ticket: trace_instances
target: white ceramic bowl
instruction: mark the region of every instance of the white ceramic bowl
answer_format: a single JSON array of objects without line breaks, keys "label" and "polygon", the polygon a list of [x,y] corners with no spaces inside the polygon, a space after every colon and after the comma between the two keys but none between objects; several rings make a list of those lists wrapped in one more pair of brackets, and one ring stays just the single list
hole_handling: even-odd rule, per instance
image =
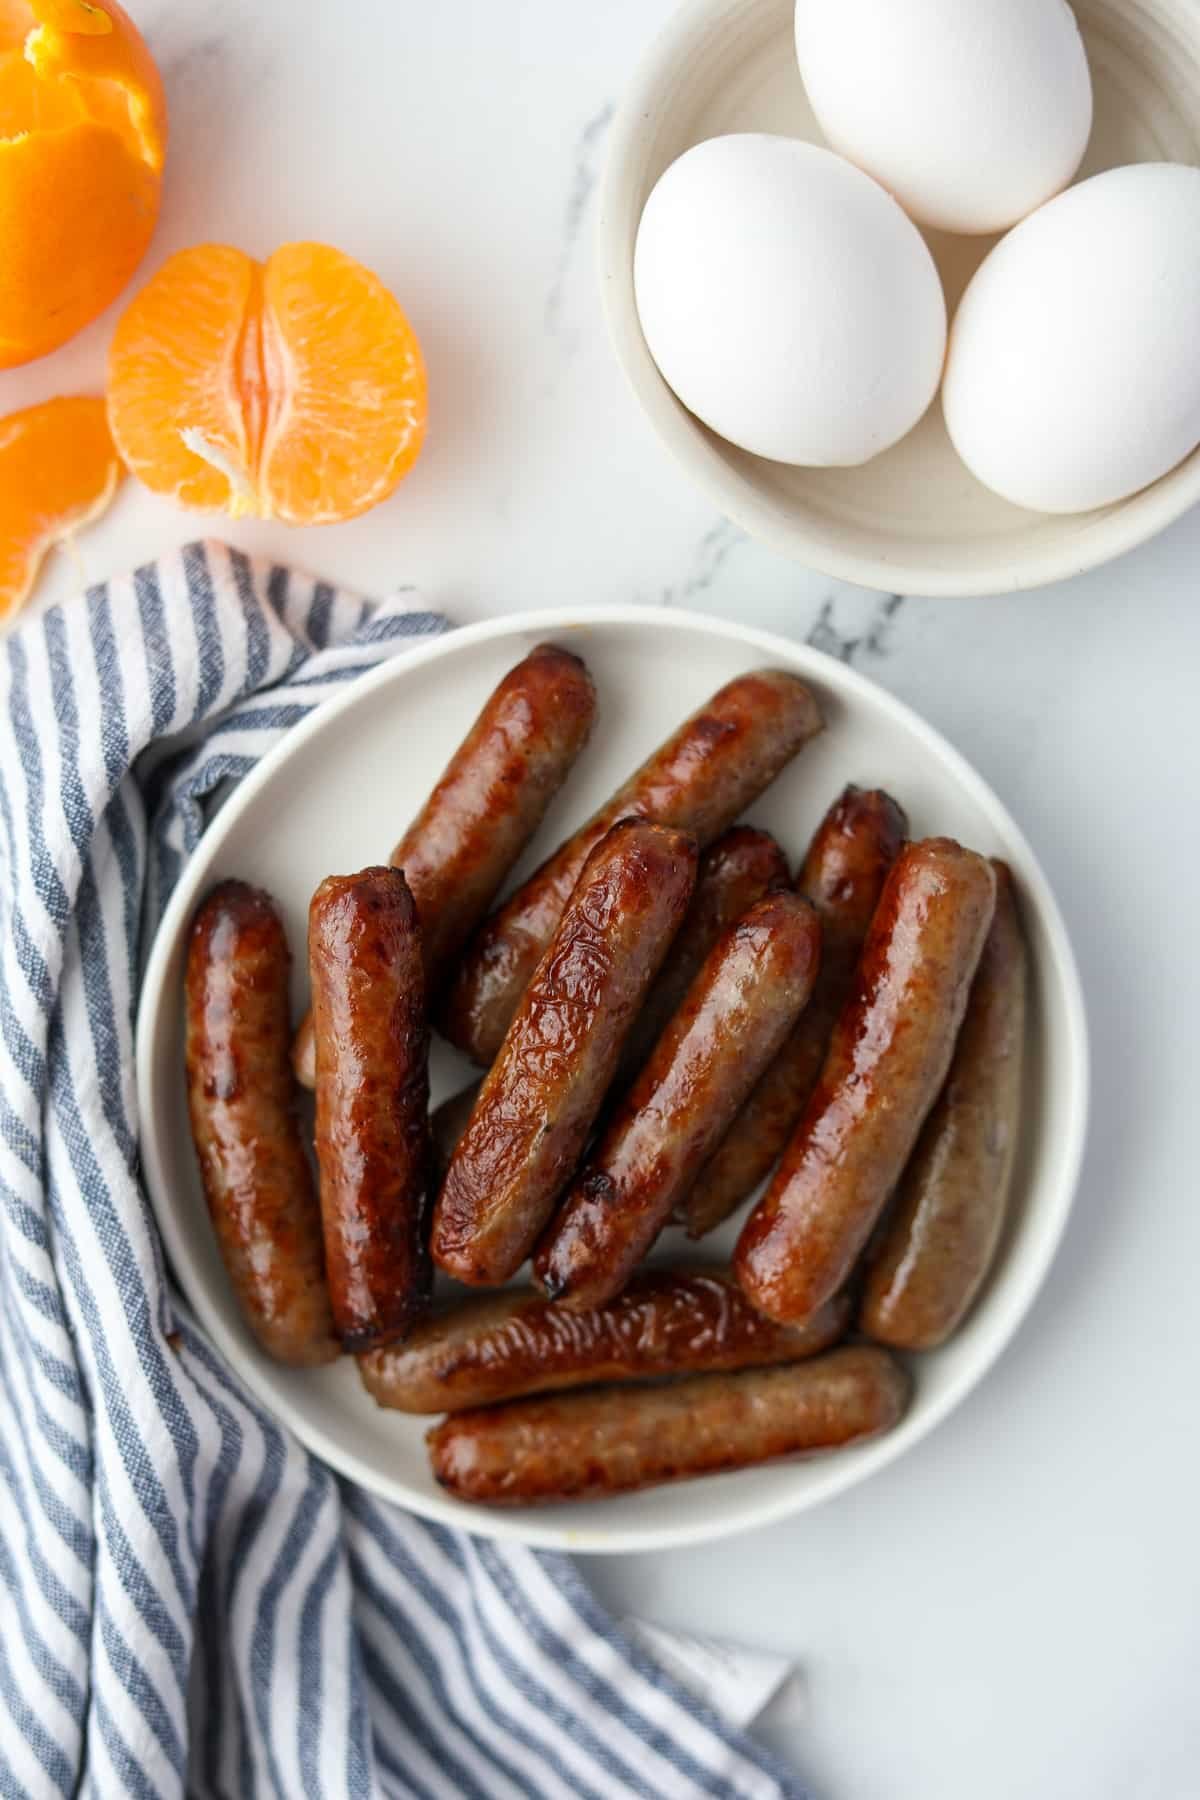
[{"label": "white ceramic bowl", "polygon": [[[152,951],[141,998],[137,1051],[143,1168],[162,1233],[179,1281],[214,1343],[270,1411],[332,1465],[387,1499],[468,1530],[579,1551],[618,1551],[693,1543],[797,1512],[856,1483],[918,1442],[979,1380],[1017,1327],[1047,1270],[1069,1211],[1084,1139],[1087,1092],[1086,1032],[1076,969],[1058,908],[1029,847],[996,797],[955,751],[909,710],[858,674],[822,654],[763,633],[678,612],[627,607],[523,616],[460,631],[386,664],[290,733],[232,795],[205,836],[174,894]],[[778,836],[795,864],[827,805],[846,782],[887,786],[907,807],[915,834],[946,832],[1009,861],[1015,871],[1031,950],[1033,976],[1028,1091],[1011,1226],[988,1288],[963,1330],[946,1348],[914,1363],[917,1384],[911,1410],[896,1432],[873,1443],[810,1462],[751,1470],[580,1506],[486,1512],[448,1498],[429,1476],[423,1444],[427,1422],[376,1409],[348,1361],[320,1371],[289,1371],[260,1353],[237,1312],[211,1233],[189,1137],[182,1063],[182,979],[187,924],[196,904],[215,880],[236,875],[266,886],[282,904],[297,960],[293,995],[297,1010],[308,1000],[303,948],[309,897],[323,875],[380,860],[420,805],[494,684],[534,644],[550,638],[583,654],[596,679],[601,706],[593,739],[525,862],[527,868],[584,818],[691,709],[738,672],[768,664],[793,669],[813,684],[828,726],[749,815]],[[468,1065],[439,1042],[432,1069],[435,1101],[472,1079]],[[733,1222],[704,1249],[726,1255],[738,1228]],[[660,1253],[680,1255],[680,1239],[668,1232]]]},{"label": "white ceramic bowl", "polygon": [[[1200,451],[1148,489],[1118,504],[1083,516],[1051,517],[1020,510],[984,489],[965,468],[948,440],[938,399],[912,434],[862,468],[799,469],[753,457],[716,437],[681,405],[659,374],[639,329],[632,278],[633,250],[642,207],[661,172],[691,145],[720,134],[759,129],[823,142],[805,96],[793,46],[793,0],[688,0],[657,39],[631,82],[613,131],[599,214],[599,257],[603,294],[616,353],[646,414],[665,444],[719,508],[754,537],[824,572],[884,590],[943,596],[1007,592],[1036,586],[1097,566],[1154,535],[1200,499]],[[1190,0],[1074,0],[1091,64],[1095,93],[1095,127],[1081,174],[1142,159],[1200,163],[1200,14]],[[941,271],[951,309],[994,238],[972,239],[925,232]]]}]

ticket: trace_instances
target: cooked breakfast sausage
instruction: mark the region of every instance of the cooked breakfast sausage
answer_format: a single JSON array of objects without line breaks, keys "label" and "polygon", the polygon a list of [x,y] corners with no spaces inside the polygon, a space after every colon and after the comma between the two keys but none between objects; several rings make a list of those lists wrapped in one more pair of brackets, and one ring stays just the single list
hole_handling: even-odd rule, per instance
[{"label": "cooked breakfast sausage", "polygon": [[316,1144],[329,1285],[336,1325],[346,1349],[358,1351],[402,1337],[427,1307],[430,1274],[425,1239],[429,1177],[427,1032],[424,967],[415,905],[402,872],[380,865],[349,876],[329,876],[318,889],[310,906],[309,949],[316,1045]]},{"label": "cooked breakfast sausage", "polygon": [[820,922],[814,909],[794,892],[766,895],[720,937],[632,1087],[618,1105],[588,1163],[575,1178],[535,1257],[534,1274],[547,1294],[571,1307],[598,1307],[619,1294],[768,1062],[780,1047],[809,998],[820,957]]},{"label": "cooked breakfast sausage", "polygon": [[945,1079],[994,907],[996,877],[989,861],[948,839],[929,839],[904,847],[891,869],[867,937],[854,987],[834,1030],[818,1086],[765,1196],[750,1214],[735,1252],[735,1271],[750,1300],[769,1316],[784,1322],[803,1322],[846,1281],[911,1153],[920,1130]]},{"label": "cooked breakfast sausage", "polygon": [[882,1433],[898,1423],[907,1403],[911,1383],[905,1372],[883,1349],[848,1347],[791,1366],[702,1375],[657,1387],[594,1389],[567,1395],[526,1399],[451,1415],[427,1434],[433,1473],[438,1482],[463,1501],[513,1505],[595,1498],[838,1447]]},{"label": "cooked breakfast sausage", "polygon": [[670,1019],[682,1003],[692,983],[720,936],[769,891],[789,885],[789,871],[783,850],[769,833],[740,825],[724,833],[701,857],[694,895],[686,917],[629,1036],[622,1056],[621,1077],[631,1079],[646,1061]]},{"label": "cooked breakfast sausage", "polygon": [[465,1131],[478,1098],[482,1085],[480,1081],[471,1084],[445,1100],[432,1112],[430,1120],[434,1173],[439,1189],[448,1169],[453,1153]]},{"label": "cooked breakfast sausage", "polygon": [[888,871],[908,833],[904,811],[885,792],[848,786],[825,816],[812,841],[796,886],[821,915],[822,955],[813,994],[790,1038],[762,1076],[684,1201],[680,1211],[690,1237],[697,1239],[723,1222],[765,1180],[783,1152],[817,1083],[834,1025],[851,990],[859,956]]},{"label": "cooked breakfast sausage", "polygon": [[453,1157],[434,1211],[433,1258],[443,1270],[470,1285],[497,1285],[509,1279],[527,1256],[575,1168],[616,1067],[625,1037],[687,909],[695,882],[698,854],[694,838],[681,831],[636,819],[617,823],[590,854],[556,932],[530,982]]},{"label": "cooked breakfast sausage", "polygon": [[[390,856],[392,865],[403,870],[417,907],[430,994],[435,992],[465,941],[487,912],[506,877],[535,833],[590,734],[596,706],[594,685],[582,659],[556,645],[541,644],[509,671],[496,687],[418,815]],[[311,1014],[300,1027],[292,1054],[297,1077],[311,1088],[315,1076]]]},{"label": "cooked breakfast sausage", "polygon": [[868,1271],[861,1309],[862,1328],[874,1338],[907,1350],[925,1350],[945,1342],[966,1315],[993,1260],[1003,1223],[1011,1181],[1020,1109],[1025,1017],[1026,955],[1009,869],[998,862],[996,912],[974,980],[947,1081],[925,1125],[896,1195],[877,1256]]},{"label": "cooked breakfast sausage", "polygon": [[358,1359],[362,1382],[380,1405],[411,1413],[438,1413],[480,1406],[529,1394],[606,1382],[632,1381],[798,1361],[827,1349],[844,1334],[853,1306],[848,1294],[838,1295],[800,1331],[766,1320],[751,1307],[730,1275],[722,1270],[639,1270],[619,1299],[601,1308],[570,1312],[525,1289],[472,1299],[420,1324],[405,1343],[370,1352]]},{"label": "cooked breakfast sausage", "polygon": [[[721,933],[767,891],[787,884],[788,872],[783,850],[768,833],[745,826],[726,831],[700,860],[697,882],[689,910],[624,1045],[620,1067],[630,1080],[643,1063]],[[441,1103],[430,1116],[435,1168],[440,1185],[478,1097],[482,1082],[477,1081]],[[619,1072],[618,1085],[626,1078]]]},{"label": "cooked breakfast sausage", "polygon": [[269,894],[239,881],[226,881],[211,892],[194,917],[189,937],[185,984],[187,1089],[191,1126],[208,1206],[220,1252],[244,1316],[264,1350],[279,1361],[300,1366],[326,1363],[338,1355],[326,1283],[319,1208],[295,1113],[295,1096],[288,1058],[289,1031],[288,984],[290,957],[282,920]]},{"label": "cooked breakfast sausage", "polygon": [[440,1012],[439,1027],[450,1041],[484,1067],[492,1062],[527,984],[554,933],[588,854],[617,820],[633,816],[688,831],[703,849],[727,829],[820,729],[822,721],[815,699],[799,679],[786,672],[768,670],[736,677],[683,725],[578,832],[559,848],[482,927],[470,943]]}]

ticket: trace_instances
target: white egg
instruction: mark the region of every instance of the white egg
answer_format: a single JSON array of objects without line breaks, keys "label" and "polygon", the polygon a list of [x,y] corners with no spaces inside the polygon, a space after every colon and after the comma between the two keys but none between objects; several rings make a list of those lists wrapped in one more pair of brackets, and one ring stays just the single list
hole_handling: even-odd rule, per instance
[{"label": "white egg", "polygon": [[796,0],[795,31],[799,65],[813,110],[831,146],[884,184],[914,220],[964,235],[1004,230],[1064,188],[1080,166],[1092,125],[1092,90],[1086,55],[1073,13],[1065,0]]},{"label": "white egg", "polygon": [[1082,512],[1116,502],[1165,475],[1200,443],[1200,169],[1169,164],[1144,164],[1112,170],[1079,184],[1022,223],[988,255],[963,296],[952,330],[943,395],[946,424],[957,451],[981,483],[1020,506],[1048,513]]},{"label": "white egg", "polygon": [[947,316],[940,281],[929,251],[911,221],[877,184],[827,150],[784,137],[746,133],[713,139],[688,150],[660,177],[643,210],[633,259],[636,301],[646,344],[665,379],[685,406],[716,433],[752,453],[786,463],[821,466],[860,464],[895,443],[917,423],[936,392],[944,358]]}]

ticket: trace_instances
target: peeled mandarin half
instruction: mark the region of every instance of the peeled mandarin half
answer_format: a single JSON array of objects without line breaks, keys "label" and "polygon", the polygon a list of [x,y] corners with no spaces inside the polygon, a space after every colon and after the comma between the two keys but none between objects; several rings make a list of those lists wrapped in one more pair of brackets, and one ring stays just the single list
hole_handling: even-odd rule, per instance
[{"label": "peeled mandarin half", "polygon": [[123,474],[108,429],[104,399],[90,397],[61,397],[0,419],[0,622],[12,616],[28,596],[47,551],[105,512]]},{"label": "peeled mandarin half", "polygon": [[131,302],[116,329],[109,360],[109,416],[114,439],[127,465],[150,488],[187,506],[311,525],[350,520],[388,496],[416,461],[426,422],[426,377],[419,344],[398,302],[376,276],[345,254],[315,243],[283,245],[263,265],[230,246],[204,245],[176,254]]},{"label": "peeled mandarin half", "polygon": [[20,364],[59,346],[100,313],[125,288],[147,248],[157,218],[167,134],[166,106],[156,67],[135,27],[115,0],[0,0],[0,368]]}]

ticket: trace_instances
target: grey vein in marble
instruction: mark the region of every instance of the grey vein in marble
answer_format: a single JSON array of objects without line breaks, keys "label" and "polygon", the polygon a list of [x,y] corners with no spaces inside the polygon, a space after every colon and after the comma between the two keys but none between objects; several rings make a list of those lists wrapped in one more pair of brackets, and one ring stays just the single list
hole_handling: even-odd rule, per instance
[{"label": "grey vein in marble", "polygon": [[729,520],[720,518],[702,537],[693,556],[691,568],[681,582],[664,586],[661,595],[661,604],[665,606],[686,606],[711,589],[727,559],[734,550],[747,541],[745,533]]},{"label": "grey vein in marble", "polygon": [[230,56],[228,40],[217,34],[202,39],[187,41],[157,57],[165,86],[173,92],[196,80],[207,82],[210,69],[225,62]]},{"label": "grey vein in marble", "polygon": [[610,100],[585,124],[575,144],[571,179],[566,203],[561,240],[553,278],[545,301],[544,318],[547,333],[562,344],[569,354],[577,348],[581,339],[578,331],[568,326],[565,315],[565,291],[584,223],[598,178],[601,149],[615,112],[615,103]]},{"label": "grey vein in marble", "polygon": [[832,596],[825,600],[805,639],[808,645],[852,666],[862,656],[880,658],[887,655],[891,647],[891,630],[905,603],[905,597],[898,594],[872,595],[870,601],[872,610],[863,627],[855,632],[838,623],[838,601]]}]

